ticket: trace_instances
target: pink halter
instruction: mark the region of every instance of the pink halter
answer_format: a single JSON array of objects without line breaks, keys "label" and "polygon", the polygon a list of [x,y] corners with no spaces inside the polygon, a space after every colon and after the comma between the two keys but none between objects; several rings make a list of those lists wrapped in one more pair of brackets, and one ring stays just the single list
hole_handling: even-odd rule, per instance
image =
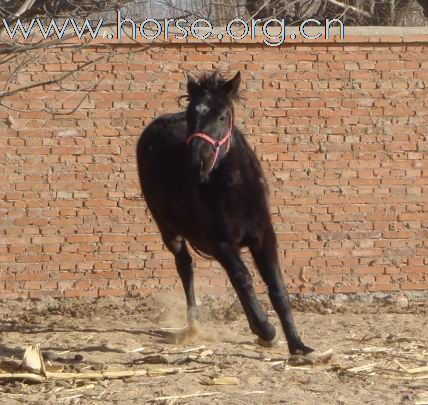
[{"label": "pink halter", "polygon": [[233,124],[232,117],[231,115],[230,120],[230,124],[228,129],[226,133],[220,141],[215,140],[209,135],[203,132],[198,132],[194,133],[187,138],[186,143],[188,146],[194,138],[200,138],[206,141],[211,144],[215,153],[209,172],[209,174],[215,165],[219,155],[220,147],[227,143],[226,150],[225,154],[229,151],[230,147]]}]

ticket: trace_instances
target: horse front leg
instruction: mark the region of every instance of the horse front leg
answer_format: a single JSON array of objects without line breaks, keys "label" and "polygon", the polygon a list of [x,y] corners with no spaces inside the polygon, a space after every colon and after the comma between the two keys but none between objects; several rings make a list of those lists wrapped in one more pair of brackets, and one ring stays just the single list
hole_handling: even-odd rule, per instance
[{"label": "horse front leg", "polygon": [[261,243],[255,243],[249,247],[254,260],[263,280],[266,284],[268,288],[268,293],[274,309],[278,315],[282,325],[287,341],[290,353],[294,355],[299,354],[304,355],[315,351],[303,343],[297,331],[293,318],[291,304],[286,286],[281,275],[277,253],[277,243],[275,234],[271,223],[265,232]]},{"label": "horse front leg", "polygon": [[260,302],[257,297],[253,287],[251,275],[241,259],[238,249],[227,243],[222,243],[216,250],[214,256],[220,263],[224,267],[240,301],[246,315],[250,328],[259,338],[259,342],[267,342],[271,341],[275,338],[276,332],[274,326],[268,322],[267,316]]},{"label": "horse front leg", "polygon": [[192,258],[188,250],[184,239],[180,236],[176,236],[168,238],[164,237],[164,242],[169,250],[173,253],[175,260],[176,267],[182,283],[186,298],[187,308],[187,315],[188,325],[191,329],[196,326],[199,319],[199,314],[196,303],[194,288],[194,279]]}]

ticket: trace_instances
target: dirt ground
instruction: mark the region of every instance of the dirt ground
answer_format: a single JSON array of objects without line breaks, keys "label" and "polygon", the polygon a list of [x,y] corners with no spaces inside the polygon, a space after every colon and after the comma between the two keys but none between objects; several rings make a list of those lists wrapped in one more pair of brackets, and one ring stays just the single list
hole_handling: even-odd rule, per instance
[{"label": "dirt ground", "polygon": [[[0,360],[22,359],[24,349],[27,345],[40,343],[46,364],[55,366],[62,372],[83,372],[109,370],[150,370],[148,375],[116,379],[90,380],[51,380],[40,383],[0,379],[0,403],[9,405],[20,404],[217,404],[428,404],[428,301],[422,296],[415,300],[401,296],[366,296],[351,300],[343,295],[324,300],[319,297],[293,298],[296,322],[305,343],[321,350],[334,349],[335,355],[330,363],[317,365],[299,364],[290,361],[282,331],[278,346],[272,349],[262,348],[257,345],[239,305],[232,297],[222,298],[203,297],[201,303],[203,331],[196,340],[180,344],[170,343],[169,335],[185,325],[185,305],[179,295],[157,295],[137,298],[107,298],[103,299],[0,302]],[[271,320],[278,326],[278,320],[265,301]]]}]

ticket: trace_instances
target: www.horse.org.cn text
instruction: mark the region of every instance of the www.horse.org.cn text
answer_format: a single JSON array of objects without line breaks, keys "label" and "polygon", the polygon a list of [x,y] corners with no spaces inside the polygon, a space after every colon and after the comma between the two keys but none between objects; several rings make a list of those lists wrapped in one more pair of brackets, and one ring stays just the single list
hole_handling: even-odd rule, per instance
[{"label": "www.horse.org.cn text", "polygon": [[116,15],[116,24],[107,24],[104,19],[94,20],[69,18],[59,21],[53,19],[45,21],[35,17],[25,24],[19,19],[12,23],[5,19],[1,19],[0,28],[11,39],[29,39],[33,36],[41,36],[46,39],[54,37],[61,39],[66,35],[74,35],[80,39],[95,39],[99,37],[103,37],[109,40],[120,40],[127,37],[137,40],[149,41],[175,39],[181,40],[192,38],[202,41],[219,40],[228,40],[238,41],[246,39],[259,40],[269,46],[280,46],[286,42],[301,39],[329,39],[333,34],[338,35],[340,39],[344,39],[345,31],[343,21],[336,19],[326,19],[322,21],[315,19],[307,19],[297,26],[288,27],[286,19],[271,18],[265,21],[253,18],[246,21],[239,18],[232,19],[225,27],[214,27],[210,21],[202,18],[192,21],[182,18],[171,18],[158,20],[152,18],[137,22],[131,19],[122,17],[119,10]]}]

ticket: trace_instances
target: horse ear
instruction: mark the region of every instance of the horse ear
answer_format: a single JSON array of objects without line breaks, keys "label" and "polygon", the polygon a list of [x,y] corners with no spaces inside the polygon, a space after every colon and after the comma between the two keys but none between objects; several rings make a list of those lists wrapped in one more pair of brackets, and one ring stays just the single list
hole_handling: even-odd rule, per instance
[{"label": "horse ear", "polygon": [[236,95],[240,86],[241,78],[240,72],[238,71],[236,75],[230,80],[226,82],[223,86],[223,89],[228,97],[232,97]]},{"label": "horse ear", "polygon": [[198,91],[199,87],[195,78],[192,74],[188,73],[187,78],[187,87],[188,95],[191,96],[197,91]]}]

